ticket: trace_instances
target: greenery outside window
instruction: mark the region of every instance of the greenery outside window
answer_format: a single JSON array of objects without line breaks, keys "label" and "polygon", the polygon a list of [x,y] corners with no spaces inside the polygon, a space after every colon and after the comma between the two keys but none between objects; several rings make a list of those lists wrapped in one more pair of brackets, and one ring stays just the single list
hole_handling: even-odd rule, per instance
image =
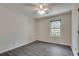
[{"label": "greenery outside window", "polygon": [[61,20],[53,20],[55,21],[50,21],[51,25],[51,33],[52,37],[60,37],[60,30]]}]

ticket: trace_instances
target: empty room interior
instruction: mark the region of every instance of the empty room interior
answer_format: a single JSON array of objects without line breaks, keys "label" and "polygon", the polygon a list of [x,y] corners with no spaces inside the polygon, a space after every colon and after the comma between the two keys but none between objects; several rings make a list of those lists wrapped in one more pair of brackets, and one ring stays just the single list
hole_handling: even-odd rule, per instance
[{"label": "empty room interior", "polygon": [[79,4],[77,3],[0,3],[0,56],[78,56],[79,54],[79,37],[78,39],[79,35]]}]

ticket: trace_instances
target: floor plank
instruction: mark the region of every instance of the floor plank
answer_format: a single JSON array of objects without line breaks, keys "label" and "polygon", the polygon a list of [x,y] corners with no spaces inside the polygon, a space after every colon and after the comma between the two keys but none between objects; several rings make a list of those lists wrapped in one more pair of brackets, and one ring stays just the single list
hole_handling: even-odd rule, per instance
[{"label": "floor plank", "polygon": [[73,54],[71,48],[68,46],[61,45],[55,44],[52,43],[52,44],[44,42],[38,41],[32,43],[31,44],[25,45],[21,47],[17,48],[7,52],[0,54],[0,56],[73,56]]}]

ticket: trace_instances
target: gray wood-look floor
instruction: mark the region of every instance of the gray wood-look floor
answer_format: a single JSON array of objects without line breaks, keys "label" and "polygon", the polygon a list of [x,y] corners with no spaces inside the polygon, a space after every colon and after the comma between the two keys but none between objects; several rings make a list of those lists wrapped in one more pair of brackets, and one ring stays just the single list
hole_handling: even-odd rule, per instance
[{"label": "gray wood-look floor", "polygon": [[67,46],[54,44],[43,42],[37,41],[32,43],[31,43],[27,45],[17,48],[7,52],[0,54],[0,56],[73,56],[73,54],[71,48]]}]

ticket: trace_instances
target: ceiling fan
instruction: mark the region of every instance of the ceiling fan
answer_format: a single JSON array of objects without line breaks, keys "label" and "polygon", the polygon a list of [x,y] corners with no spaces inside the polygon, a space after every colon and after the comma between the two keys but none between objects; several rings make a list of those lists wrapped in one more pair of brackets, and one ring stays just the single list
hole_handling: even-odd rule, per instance
[{"label": "ceiling fan", "polygon": [[46,13],[48,13],[46,12],[50,9],[47,7],[47,4],[39,4],[36,8],[38,14],[42,15]]},{"label": "ceiling fan", "polygon": [[48,3],[30,3],[25,5],[32,7],[32,10],[36,13],[40,15],[43,15],[49,13],[47,12],[51,9],[50,5],[51,7],[51,2],[50,4]]}]

